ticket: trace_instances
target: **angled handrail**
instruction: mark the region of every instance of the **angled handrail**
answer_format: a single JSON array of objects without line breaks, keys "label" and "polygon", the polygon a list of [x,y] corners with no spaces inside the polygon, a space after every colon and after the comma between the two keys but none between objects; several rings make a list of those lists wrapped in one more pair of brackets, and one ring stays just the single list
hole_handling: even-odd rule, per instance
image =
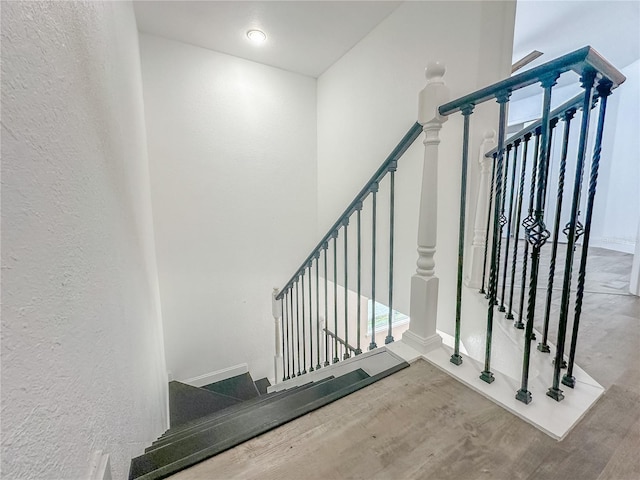
[{"label": "angled handrail", "polygon": [[354,347],[332,332],[326,328],[321,329],[329,336],[333,338],[339,343],[351,351],[354,352],[356,351],[356,347]]},{"label": "angled handrail", "polygon": [[571,70],[581,75],[586,71],[595,71],[604,79],[610,81],[612,90],[627,80],[625,76],[590,46],[586,46],[549,62],[486,87],[447,103],[439,107],[439,113],[444,116],[460,111],[464,106],[477,105],[493,98],[504,92],[511,92],[536,83],[547,77],[561,74]]},{"label": "angled handrail", "polygon": [[389,155],[347,207],[302,263],[286,284],[280,289],[280,293],[276,296],[276,300],[282,299],[285,291],[294,283],[296,278],[303,272],[314,258],[317,252],[321,250],[323,246],[342,225],[345,219],[349,218],[354,211],[359,203],[363,201],[368,195],[373,184],[380,181],[386,174],[390,165],[399,159],[412,144],[422,131],[422,126],[416,122],[408,131]]}]

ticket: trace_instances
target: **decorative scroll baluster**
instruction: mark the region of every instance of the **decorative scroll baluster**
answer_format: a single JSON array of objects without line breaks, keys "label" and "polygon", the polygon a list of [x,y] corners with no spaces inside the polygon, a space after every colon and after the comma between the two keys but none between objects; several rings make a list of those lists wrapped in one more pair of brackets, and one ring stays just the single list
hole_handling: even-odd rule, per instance
[{"label": "decorative scroll baluster", "polygon": [[319,290],[320,292],[319,271],[320,267],[319,266],[320,251],[317,251],[314,257],[316,266],[316,349],[317,359],[316,370],[321,369],[321,363],[320,359],[321,355],[320,350],[320,298]]},{"label": "decorative scroll baluster", "polygon": [[559,75],[556,74],[542,80],[541,84],[544,90],[542,119],[541,123],[542,131],[541,142],[542,146],[538,172],[538,182],[536,196],[535,223],[528,232],[527,241],[532,245],[531,262],[531,271],[524,349],[521,387],[516,394],[516,399],[526,404],[532,402],[532,396],[528,389],[528,381],[531,345],[535,312],[535,305],[540,254],[540,250],[550,235],[544,223],[544,208],[547,174],[548,176],[551,127],[550,119],[551,91]]},{"label": "decorative scroll baluster", "polygon": [[308,265],[308,270],[309,298],[309,344],[310,348],[309,355],[309,366],[310,364],[309,372],[314,372],[313,361],[313,325],[312,302],[312,261],[310,261]]},{"label": "decorative scroll baluster", "polygon": [[[496,271],[496,292],[495,305],[499,305],[498,311],[505,312],[504,299],[504,294],[503,294],[500,302],[498,302],[498,296],[497,292],[499,284],[500,274],[500,265],[502,253],[502,239],[505,226],[507,222],[507,218],[505,215],[505,211],[507,191],[508,172],[510,159],[511,155],[512,145],[506,145],[506,153],[504,167],[504,173],[502,181],[502,195],[500,200],[501,204],[499,223],[499,234],[497,240],[497,255],[496,262],[497,260]],[[504,292],[504,283],[501,290]]]},{"label": "decorative scroll baluster", "polygon": [[369,346],[369,350],[377,348],[375,340],[375,314],[376,308],[375,293],[376,253],[376,218],[377,204],[376,204],[378,188],[378,184],[376,181],[371,187],[370,191],[372,194],[372,263],[371,267],[372,277],[371,302],[372,302],[371,325],[371,341]]},{"label": "decorative scroll baluster", "polygon": [[388,285],[389,289],[388,300],[389,298],[388,323],[388,333],[385,339],[385,344],[393,343],[394,339],[392,334],[393,322],[393,278],[394,226],[394,212],[395,190],[395,172],[397,169],[397,161],[393,161],[389,166],[390,178],[390,226],[389,249],[389,280]]},{"label": "decorative scroll baluster", "polygon": [[[338,305],[337,301],[338,297],[337,288],[338,284],[337,259],[338,254],[337,247],[337,241],[338,233],[336,230],[332,236],[333,242],[333,248],[334,252],[333,261],[334,285],[334,331],[337,332],[338,330]],[[336,337],[334,347],[334,352],[333,363],[339,362],[338,351],[338,343]]]},{"label": "decorative scroll baluster", "polygon": [[307,374],[306,365],[306,347],[305,342],[306,336],[305,317],[305,273],[302,269],[301,278],[301,298],[302,320],[302,370],[301,374]]},{"label": "decorative scroll baluster", "polygon": [[[344,316],[345,334],[344,341],[348,343],[348,317],[349,319],[348,310],[348,232],[349,218],[348,216],[343,220],[344,234]],[[344,351],[343,359],[346,359],[350,358],[350,353],[348,349]]]},{"label": "decorative scroll baluster", "polygon": [[571,121],[577,111],[574,107],[565,112],[564,117],[565,125],[564,127],[562,149],[559,170],[556,210],[555,215],[553,233],[553,241],[552,245],[548,280],[543,329],[542,340],[536,348],[540,351],[546,353],[550,353],[550,348],[548,345],[548,334],[552,296],[553,287],[557,255],[558,242],[560,230],[559,230],[561,218],[566,168],[566,163],[568,152],[568,147]]},{"label": "decorative scroll baluster", "polygon": [[596,192],[598,173],[602,147],[602,143],[606,110],[607,100],[612,88],[611,82],[606,82],[600,81],[597,87],[597,90],[600,97],[600,107],[591,168],[586,212],[580,265],[579,270],[575,306],[575,310],[569,358],[567,371],[562,380],[563,384],[571,388],[575,388],[575,379],[573,372],[581,312],[583,302],[587,261],[594,201]]},{"label": "decorative scroll baluster", "polygon": [[296,337],[297,361],[298,369],[297,376],[301,375],[300,367],[301,369],[300,354],[300,333],[299,310],[299,284],[297,276],[295,281],[296,287]]},{"label": "decorative scroll baluster", "polygon": [[524,137],[524,145],[522,157],[520,177],[518,192],[518,196],[516,208],[517,213],[515,223],[514,243],[511,270],[511,282],[509,296],[508,308],[506,318],[510,320],[514,320],[513,309],[513,301],[515,282],[515,277],[516,271],[519,240],[520,225],[522,212],[524,187],[525,183],[526,170],[528,151],[528,147],[532,134],[528,132]]},{"label": "decorative scroll baluster", "polygon": [[486,233],[483,262],[482,283],[479,293],[485,294],[485,298],[489,298],[488,287],[486,291],[485,290],[486,272],[489,242],[489,229],[491,225],[492,211],[492,207],[494,195],[494,188],[496,173],[497,153],[494,153],[492,157],[493,161],[492,162],[491,185],[490,189],[489,204],[487,212]]},{"label": "decorative scroll baluster", "polygon": [[[509,201],[509,210],[508,215],[504,263],[501,298],[500,307],[501,305],[501,311],[505,311],[505,297],[506,285],[507,269],[509,258],[509,251],[513,218],[513,209],[515,186],[516,173],[518,160],[518,151],[521,140],[519,139],[514,142],[513,166],[512,167]],[[505,318],[510,318],[507,314]]]},{"label": "decorative scroll baluster", "polygon": [[[328,326],[328,270],[327,266],[328,262],[327,258],[328,252],[328,242],[324,242],[323,246],[324,254],[324,289],[325,295],[324,314],[325,328],[329,327]],[[329,366],[330,363],[329,358],[329,340],[326,334],[325,337],[325,356],[324,367]]]},{"label": "decorative scroll baluster", "polygon": [[577,228],[582,183],[584,171],[584,160],[586,155],[591,103],[593,94],[593,86],[596,73],[591,70],[585,70],[581,78],[584,94],[579,142],[575,177],[570,219],[568,227],[567,252],[565,264],[559,319],[558,334],[554,367],[554,375],[552,385],[546,394],[558,402],[565,398],[559,386],[560,382],[560,372],[564,358],[564,349],[566,333],[573,262],[575,244],[577,239]]},{"label": "decorative scroll baluster", "polygon": [[536,186],[536,181],[538,169],[538,159],[540,144],[541,128],[535,129],[535,144],[531,176],[529,200],[528,215],[522,222],[525,239],[524,246],[521,285],[519,309],[518,318],[514,325],[517,329],[524,329],[525,325],[523,321],[524,313],[524,301],[526,289],[529,244],[527,240],[530,229],[534,222],[533,211]]},{"label": "decorative scroll baluster", "polygon": [[464,254],[464,241],[466,210],[467,169],[469,145],[469,130],[470,116],[473,111],[473,105],[463,107],[462,112],[464,121],[463,132],[462,162],[461,173],[461,186],[460,209],[458,252],[456,305],[455,322],[455,334],[454,351],[449,362],[459,365],[463,362],[460,353],[460,329],[461,315],[462,285]]},{"label": "decorative scroll baluster", "polygon": [[362,353],[361,346],[361,277],[361,219],[362,201],[360,201],[356,204],[357,220],[357,344],[356,342],[357,347],[354,353],[358,355]]},{"label": "decorative scroll baluster", "polygon": [[498,237],[499,231],[502,192],[504,147],[506,128],[506,107],[511,93],[507,92],[496,97],[498,103],[500,108],[499,117],[499,130],[498,134],[496,176],[495,189],[495,199],[493,229],[493,238],[491,254],[489,284],[489,291],[486,338],[484,371],[480,374],[480,379],[488,383],[492,383],[495,379],[490,369],[492,333],[493,326],[494,308],[496,304],[497,282],[499,256],[499,241]]}]

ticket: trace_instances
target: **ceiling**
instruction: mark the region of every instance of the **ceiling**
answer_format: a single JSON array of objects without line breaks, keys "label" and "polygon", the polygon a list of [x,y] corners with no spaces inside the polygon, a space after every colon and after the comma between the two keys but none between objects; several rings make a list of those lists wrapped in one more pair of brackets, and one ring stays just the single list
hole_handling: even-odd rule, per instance
[{"label": "ceiling", "polygon": [[[160,36],[243,58],[316,78],[339,59],[401,4],[397,1],[144,1],[136,0],[134,6],[139,31]],[[246,37],[246,32],[254,27],[267,33],[267,41],[259,46],[251,44]]]},{"label": "ceiling", "polygon": [[[339,59],[400,5],[398,1],[151,1],[135,0],[134,5],[139,31],[195,45],[313,77],[317,77]],[[513,58],[515,62],[536,48],[545,54],[525,68],[530,68],[586,45],[591,45],[618,68],[623,68],[640,57],[640,1],[601,1],[519,0],[517,4]],[[252,28],[261,29],[268,35],[267,41],[262,46],[255,46],[246,39],[246,31]]]}]

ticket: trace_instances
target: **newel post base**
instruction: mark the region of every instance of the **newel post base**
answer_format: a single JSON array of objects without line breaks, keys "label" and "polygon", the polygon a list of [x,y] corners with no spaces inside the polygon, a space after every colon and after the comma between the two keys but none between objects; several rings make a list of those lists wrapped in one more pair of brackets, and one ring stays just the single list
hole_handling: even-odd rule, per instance
[{"label": "newel post base", "polygon": [[436,331],[437,309],[437,302],[439,286],[439,279],[434,276],[427,277],[414,274],[411,280],[410,321],[410,328],[402,335],[402,341],[420,353],[425,354],[435,349],[439,348],[442,344],[442,339]]}]

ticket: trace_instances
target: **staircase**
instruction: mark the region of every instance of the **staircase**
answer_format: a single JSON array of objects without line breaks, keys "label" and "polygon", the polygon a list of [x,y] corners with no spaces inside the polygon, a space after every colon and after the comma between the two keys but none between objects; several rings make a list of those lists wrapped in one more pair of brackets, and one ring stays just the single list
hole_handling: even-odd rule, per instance
[{"label": "staircase", "polygon": [[170,420],[171,428],[146,449],[144,454],[131,460],[129,479],[162,479],[204,460],[352,393],[408,366],[406,362],[385,349],[381,348],[332,367],[324,369],[315,376],[304,377],[278,384],[278,390],[267,393],[269,383],[266,378],[254,382],[249,373],[234,377],[199,388],[175,381],[169,383]]}]

